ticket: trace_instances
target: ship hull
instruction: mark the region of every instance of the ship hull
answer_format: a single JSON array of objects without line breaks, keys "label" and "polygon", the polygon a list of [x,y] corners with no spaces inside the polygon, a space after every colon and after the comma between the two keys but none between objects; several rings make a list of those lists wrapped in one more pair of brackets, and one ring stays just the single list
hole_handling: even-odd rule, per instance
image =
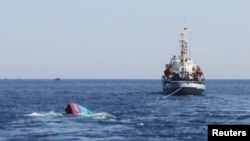
[{"label": "ship hull", "polygon": [[202,83],[191,81],[177,81],[173,82],[163,83],[163,91],[165,95],[201,95],[205,94],[205,85]]}]

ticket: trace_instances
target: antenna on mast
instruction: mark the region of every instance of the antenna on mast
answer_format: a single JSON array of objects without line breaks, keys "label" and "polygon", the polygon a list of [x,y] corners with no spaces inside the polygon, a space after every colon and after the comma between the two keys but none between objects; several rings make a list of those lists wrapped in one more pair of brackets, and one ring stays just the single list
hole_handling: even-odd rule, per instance
[{"label": "antenna on mast", "polygon": [[189,33],[187,32],[191,31],[187,29],[185,21],[184,20],[184,25],[183,29],[179,30],[181,38],[180,40],[181,54],[180,56],[181,60],[181,65],[183,66],[184,72],[186,68],[186,62],[188,59],[188,55],[187,42],[185,38],[185,35]]}]

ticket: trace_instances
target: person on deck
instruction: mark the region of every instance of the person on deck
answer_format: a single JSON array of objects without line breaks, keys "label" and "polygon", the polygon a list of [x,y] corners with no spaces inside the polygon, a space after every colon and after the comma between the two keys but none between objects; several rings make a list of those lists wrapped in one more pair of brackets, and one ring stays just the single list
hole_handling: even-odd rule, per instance
[{"label": "person on deck", "polygon": [[164,74],[166,79],[169,80],[169,76],[173,74],[174,72],[173,68],[169,65],[167,63],[166,65],[166,69],[164,70]]},{"label": "person on deck", "polygon": [[196,71],[199,77],[203,75],[203,72],[199,66],[197,66],[197,70]]},{"label": "person on deck", "polygon": [[194,66],[192,69],[192,76],[194,80],[198,80],[197,68]]}]

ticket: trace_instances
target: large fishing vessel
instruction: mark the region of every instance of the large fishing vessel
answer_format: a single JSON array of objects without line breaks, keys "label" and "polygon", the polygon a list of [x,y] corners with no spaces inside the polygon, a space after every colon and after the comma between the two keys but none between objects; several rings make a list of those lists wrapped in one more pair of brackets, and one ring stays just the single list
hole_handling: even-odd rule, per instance
[{"label": "large fishing vessel", "polygon": [[185,39],[185,35],[189,32],[185,26],[180,32],[181,39],[180,40],[180,54],[179,56],[175,56],[175,55],[171,58],[169,64],[166,64],[166,69],[164,70],[164,74],[162,77],[163,92],[167,95],[201,95],[205,93],[205,79],[204,75],[200,66],[195,64],[190,56],[189,57],[187,43]]}]

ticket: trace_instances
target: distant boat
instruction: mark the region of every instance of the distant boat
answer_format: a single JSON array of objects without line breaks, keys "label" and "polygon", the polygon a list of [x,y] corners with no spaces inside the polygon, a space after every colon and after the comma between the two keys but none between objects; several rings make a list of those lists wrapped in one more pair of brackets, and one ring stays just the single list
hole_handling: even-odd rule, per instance
[{"label": "distant boat", "polygon": [[57,81],[62,80],[60,78],[56,78],[53,80]]},{"label": "distant boat", "polygon": [[188,55],[187,41],[186,43],[184,36],[188,31],[186,27],[184,27],[184,28],[180,33],[181,37],[180,42],[180,48],[181,48],[180,52],[180,56],[178,57],[174,55],[170,60],[169,64],[166,64],[166,71],[165,69],[164,74],[162,77],[163,92],[167,95],[200,95],[204,94],[206,88],[205,87],[205,78],[203,73],[200,67],[193,62],[192,57],[191,59]]}]

